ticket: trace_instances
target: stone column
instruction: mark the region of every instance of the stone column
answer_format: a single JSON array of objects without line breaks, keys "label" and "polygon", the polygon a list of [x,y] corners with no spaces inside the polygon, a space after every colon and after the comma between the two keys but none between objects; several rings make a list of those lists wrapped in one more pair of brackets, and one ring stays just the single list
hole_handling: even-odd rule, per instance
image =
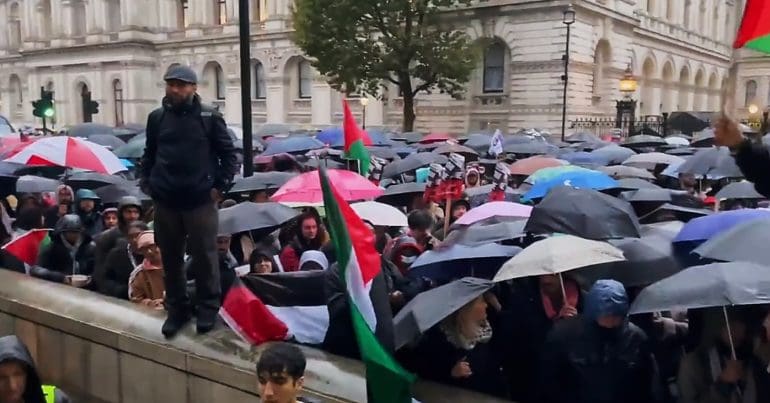
[{"label": "stone column", "polygon": [[36,14],[35,5],[33,1],[20,2],[20,16],[22,28],[22,35],[21,42],[27,42],[36,40],[38,38],[36,25],[33,21]]},{"label": "stone column", "polygon": [[51,25],[50,31],[52,34],[52,39],[59,38],[63,33],[63,26],[65,25],[63,19],[63,7],[62,2],[56,1],[51,1]]},{"label": "stone column", "polygon": [[86,23],[86,29],[85,31],[87,35],[98,34],[102,33],[104,30],[104,13],[103,0],[90,0],[85,3],[85,11],[86,15],[85,19]]},{"label": "stone column", "polygon": [[367,105],[365,114],[366,116],[366,126],[380,126],[384,125],[385,111],[385,104],[381,101],[376,98],[372,97],[367,97],[369,100],[369,104]]},{"label": "stone column", "polygon": [[[5,27],[0,30],[0,50],[4,50],[9,48],[10,37],[9,32],[10,28],[8,10],[9,7],[7,3],[0,3],[0,25]],[[2,88],[2,84],[0,84],[0,88]],[[7,111],[3,111],[4,114]],[[7,114],[4,115],[7,116]]]},{"label": "stone column", "polygon": [[241,80],[236,79],[232,80],[228,80],[225,97],[224,118],[227,123],[238,123],[242,122],[241,100],[240,81]]},{"label": "stone column", "polygon": [[315,72],[316,76],[313,81],[311,91],[312,100],[311,103],[311,122],[315,125],[330,125],[332,116],[332,88]]},{"label": "stone column", "polygon": [[286,112],[284,84],[283,77],[278,76],[266,78],[266,119],[267,123],[284,123],[286,120]]}]

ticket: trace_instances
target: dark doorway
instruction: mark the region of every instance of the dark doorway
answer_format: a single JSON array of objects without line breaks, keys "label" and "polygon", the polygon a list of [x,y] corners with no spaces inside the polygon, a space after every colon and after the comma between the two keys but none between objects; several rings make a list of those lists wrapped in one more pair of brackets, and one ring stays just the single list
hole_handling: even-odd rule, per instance
[{"label": "dark doorway", "polygon": [[83,122],[92,122],[91,101],[91,93],[87,85],[83,83],[81,89],[82,110]]}]

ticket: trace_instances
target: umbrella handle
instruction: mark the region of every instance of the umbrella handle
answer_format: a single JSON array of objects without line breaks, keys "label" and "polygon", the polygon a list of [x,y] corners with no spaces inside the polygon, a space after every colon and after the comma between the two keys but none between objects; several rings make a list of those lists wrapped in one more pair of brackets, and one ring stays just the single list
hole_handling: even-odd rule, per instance
[{"label": "umbrella handle", "polygon": [[445,207],[444,221],[443,232],[444,238],[446,238],[448,231],[452,205],[452,201],[451,197],[448,197],[447,200]]},{"label": "umbrella handle", "polygon": [[733,360],[737,360],[737,356],[736,353],[733,339],[729,322],[729,318],[727,310],[725,306],[723,306],[723,311],[726,327],[727,332],[731,351],[731,355]]},{"label": "umbrella handle", "polygon": [[563,278],[562,273],[558,273],[563,300],[563,305],[566,306],[567,302],[567,297],[564,282]]}]

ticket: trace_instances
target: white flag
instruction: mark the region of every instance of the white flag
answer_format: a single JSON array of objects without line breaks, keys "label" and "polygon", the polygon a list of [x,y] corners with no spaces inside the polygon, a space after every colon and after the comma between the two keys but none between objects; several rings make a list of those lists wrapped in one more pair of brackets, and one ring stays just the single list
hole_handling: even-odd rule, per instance
[{"label": "white flag", "polygon": [[496,157],[503,153],[503,137],[500,129],[497,129],[492,137],[488,151],[489,155]]}]

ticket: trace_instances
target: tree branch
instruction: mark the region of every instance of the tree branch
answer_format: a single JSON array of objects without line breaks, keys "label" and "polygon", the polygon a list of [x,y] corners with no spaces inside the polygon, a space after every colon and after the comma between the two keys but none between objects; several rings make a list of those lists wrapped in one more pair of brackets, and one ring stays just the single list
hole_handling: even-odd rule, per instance
[{"label": "tree branch", "polygon": [[435,83],[437,79],[437,73],[433,73],[430,80],[429,80],[417,87],[413,90],[412,95],[415,96],[421,91],[426,90],[435,84]]},{"label": "tree branch", "polygon": [[381,33],[388,38],[392,38],[392,33],[388,30],[383,18],[383,14],[381,11],[377,0],[372,2],[373,4],[377,25]]}]

